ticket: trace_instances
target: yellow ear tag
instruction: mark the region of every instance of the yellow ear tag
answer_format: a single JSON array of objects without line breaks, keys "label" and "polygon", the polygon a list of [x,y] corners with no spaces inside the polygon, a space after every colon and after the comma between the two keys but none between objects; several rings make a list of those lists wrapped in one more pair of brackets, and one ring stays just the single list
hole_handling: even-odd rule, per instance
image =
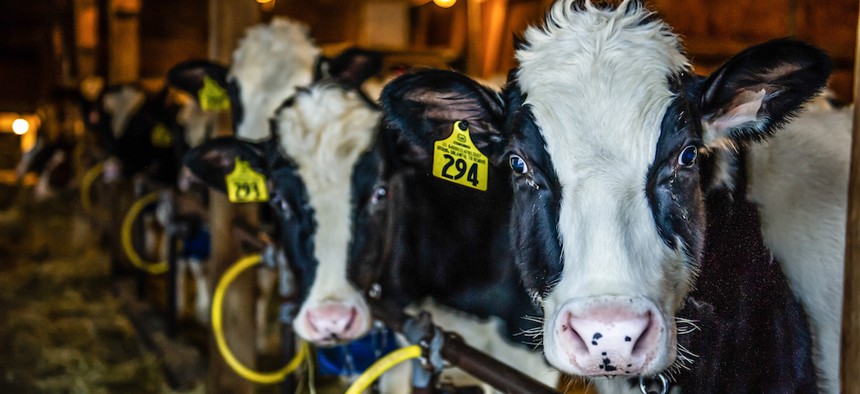
[{"label": "yellow ear tag", "polygon": [[168,148],[173,146],[174,142],[174,137],[163,123],[158,123],[153,129],[151,133],[151,142],[153,146],[160,148]]},{"label": "yellow ear tag", "polygon": [[433,175],[439,178],[458,184],[486,192],[488,181],[488,158],[480,152],[472,142],[467,121],[458,121],[454,123],[452,134],[448,138],[434,142]]},{"label": "yellow ear tag", "polygon": [[233,171],[225,177],[228,198],[232,203],[267,202],[269,198],[265,176],[257,172],[246,162],[237,157],[235,160],[235,167]]},{"label": "yellow ear tag", "polygon": [[219,112],[230,108],[230,99],[225,89],[220,86],[212,79],[208,76],[204,76],[204,86],[199,90],[198,97],[201,107],[204,111]]}]

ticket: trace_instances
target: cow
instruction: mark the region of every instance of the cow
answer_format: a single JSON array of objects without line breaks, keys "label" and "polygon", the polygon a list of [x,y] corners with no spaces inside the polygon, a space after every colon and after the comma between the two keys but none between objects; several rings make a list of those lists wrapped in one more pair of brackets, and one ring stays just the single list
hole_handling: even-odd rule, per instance
[{"label": "cow", "polygon": [[[679,357],[677,318],[699,316],[704,324],[728,324],[712,328],[723,348],[707,349],[716,357],[695,359],[694,368],[708,368],[718,377],[708,389],[747,392],[815,392],[816,377],[810,358],[810,332],[803,309],[789,290],[797,290],[814,323],[834,313],[807,295],[832,292],[839,282],[839,245],[828,245],[827,256],[812,259],[826,263],[825,276],[791,274],[791,267],[815,268],[802,259],[821,251],[797,226],[781,229],[795,237],[778,236],[768,221],[782,215],[782,222],[815,217],[780,211],[773,201],[756,200],[755,174],[748,176],[749,152],[780,129],[824,84],[832,68],[829,58],[816,47],[790,39],[774,40],[743,51],[708,77],[694,75],[676,34],[638,1],[624,1],[618,6],[563,0],[552,7],[543,26],[528,28],[516,53],[520,65],[513,72],[501,103],[477,98],[487,95],[475,82],[451,87],[452,75],[410,79],[405,109],[417,113],[413,124],[431,128],[430,141],[444,138],[441,127],[465,119],[489,139],[505,140],[503,154],[490,156],[488,161],[509,166],[513,191],[511,223],[515,259],[525,287],[544,312],[542,335],[546,359],[563,373],[596,378],[608,376],[650,377],[680,366],[689,356]],[[839,359],[830,334],[838,331],[838,321],[823,319],[823,329],[812,323],[816,365],[821,369],[819,389],[830,392],[836,383],[831,361]],[[840,239],[839,203],[832,194],[821,192],[829,217],[815,225],[830,242]],[[627,390],[625,379],[594,379],[602,393]],[[733,343],[724,331],[734,326],[747,330]],[[761,172],[777,184],[787,174]],[[784,251],[787,246],[808,250],[804,255]],[[780,271],[789,272],[790,289]],[[720,261],[730,255],[743,261]],[[743,360],[733,367],[729,357]]]},{"label": "cow", "polygon": [[[668,26],[637,2],[627,1],[617,7],[601,8],[587,2],[560,1],[554,5],[543,28],[528,28],[516,58],[521,62],[511,89],[516,108],[509,108],[514,135],[509,146],[515,188],[514,221],[517,243],[524,247],[517,257],[527,287],[534,291],[544,308],[545,355],[552,364],[564,372],[585,376],[628,375],[653,375],[671,366],[676,358],[675,312],[691,289],[698,269],[728,244],[709,246],[722,204],[744,203],[732,197],[744,165],[744,146],[770,136],[824,85],[832,67],[827,56],[815,47],[793,40],[776,40],[742,51],[706,79],[692,74],[677,37]],[[530,242],[534,231],[550,229],[552,244],[536,246]],[[531,212],[538,197],[551,214],[537,220]],[[779,387],[780,381],[753,389],[764,390]],[[729,237],[722,242],[744,242],[743,238]],[[559,106],[560,97],[569,100],[570,106]]]},{"label": "cow", "polygon": [[[347,52],[322,74],[330,76],[300,89],[279,108],[272,120],[272,138],[257,143],[235,139],[215,140],[191,152],[186,159],[187,166],[208,184],[225,191],[225,176],[233,171],[237,159],[247,162],[256,171],[265,175],[280,225],[279,242],[292,266],[302,305],[293,323],[295,331],[304,339],[321,346],[343,345],[367,335],[373,320],[362,291],[368,288],[352,283],[364,275],[357,271],[385,272],[378,282],[385,297],[401,304],[432,308],[435,320],[447,328],[479,333],[473,340],[481,347],[552,385],[558,376],[544,364],[539,354],[509,342],[522,342],[523,337],[514,337],[533,325],[520,314],[523,307],[534,310],[510,258],[507,266],[495,260],[506,254],[503,247],[509,240],[505,228],[496,224],[492,205],[442,227],[437,216],[444,214],[446,205],[481,201],[487,195],[464,192],[458,187],[441,186],[442,191],[423,196],[420,191],[392,195],[388,211],[377,206],[387,199],[386,189],[375,187],[386,182],[406,182],[412,188],[420,187],[424,180],[409,161],[409,145],[395,135],[379,128],[380,108],[357,88],[363,80],[377,71],[379,65],[360,52]],[[383,380],[383,392],[392,393],[408,390],[408,374],[401,373]],[[476,254],[474,245],[467,244],[461,236],[478,244],[491,243],[495,253]],[[397,244],[398,254],[381,256],[375,248]],[[504,194],[506,178],[493,177],[493,189],[500,188]],[[421,243],[422,231],[434,232]],[[389,228],[395,228],[402,236],[392,237]],[[396,150],[403,150],[404,156],[390,157]],[[412,249],[406,243],[420,242]],[[367,219],[368,208],[374,218]],[[495,197],[485,202],[495,204]],[[425,300],[432,296],[437,302]]]},{"label": "cow", "polygon": [[[354,48],[346,50],[334,58],[324,57],[309,35],[305,25],[282,18],[275,18],[270,24],[251,27],[233,55],[232,62],[229,68],[209,61],[199,60],[188,61],[176,66],[169,72],[168,79],[171,85],[190,94],[204,107],[207,95],[206,89],[218,89],[228,99],[235,136],[246,141],[260,141],[269,135],[270,119],[285,100],[294,95],[299,86],[306,86],[327,76],[344,76],[339,81],[344,82],[348,79],[359,83],[370,76],[363,74],[367,69],[374,75],[381,66],[381,60],[376,54]],[[350,66],[353,59],[370,62],[359,68]],[[263,327],[262,316],[258,314],[258,326]],[[274,281],[265,281],[269,285],[273,285]],[[223,186],[223,176],[220,181]]]}]

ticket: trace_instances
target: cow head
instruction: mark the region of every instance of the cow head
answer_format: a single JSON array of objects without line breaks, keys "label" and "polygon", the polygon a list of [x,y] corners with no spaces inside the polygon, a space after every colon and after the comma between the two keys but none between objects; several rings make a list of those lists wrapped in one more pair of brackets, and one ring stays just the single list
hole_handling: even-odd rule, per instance
[{"label": "cow head", "polygon": [[693,74],[675,33],[636,1],[625,1],[616,7],[598,7],[588,2],[565,0],[553,5],[542,28],[529,28],[517,53],[519,64],[508,89],[510,141],[509,156],[514,192],[513,216],[514,250],[525,284],[544,307],[544,349],[549,362],[565,373],[588,376],[653,375],[671,366],[676,358],[675,314],[695,280],[706,234],[705,194],[714,187],[730,185],[735,149],[770,136],[808,99],[821,89],[830,72],[830,61],[820,50],[794,40],[775,40],[741,52],[706,79]]},{"label": "cow head", "polygon": [[373,65],[380,62],[365,62],[366,58],[377,54],[361,51],[351,51],[336,59],[343,64],[351,64],[305,88],[301,88],[277,110],[270,122],[272,135],[268,140],[257,143],[230,139],[215,140],[193,150],[186,160],[187,166],[206,183],[225,191],[225,175],[231,173],[238,157],[266,177],[272,205],[278,218],[280,234],[279,240],[299,284],[301,308],[294,322],[294,328],[302,338],[320,345],[332,345],[358,338],[368,332],[372,321],[367,305],[360,293],[347,280],[346,260],[350,234],[350,180],[357,161],[370,145],[378,125],[379,110],[356,88],[363,82],[353,76],[369,76],[378,71],[364,69],[368,64]]},{"label": "cow head", "polygon": [[[492,162],[505,154],[501,130],[504,125],[504,107],[499,94],[476,83],[464,75],[448,71],[424,70],[399,77],[386,86],[381,97],[384,116],[380,133],[372,151],[363,158],[353,177],[354,201],[353,242],[350,257],[350,277],[365,291],[381,284],[384,298],[405,303],[433,293],[437,300],[460,306],[466,297],[459,290],[465,282],[479,287],[483,282],[499,281],[505,270],[493,265],[495,241],[505,239],[506,210],[510,203],[509,168],[489,165],[487,191],[479,191],[428,175],[433,172],[434,142],[450,137],[456,121],[467,123],[472,141]],[[442,294],[438,289],[450,290]],[[479,247],[482,253],[473,253]],[[475,278],[477,272],[484,276]]]},{"label": "cow head", "polygon": [[[192,95],[204,110],[211,111],[208,98],[217,97],[220,102],[222,97],[229,98],[229,106],[232,116],[232,125],[238,137],[246,140],[259,141],[266,139],[269,134],[268,120],[283,101],[294,94],[297,86],[306,86],[314,81],[314,73],[320,58],[320,50],[313,42],[306,25],[284,18],[275,18],[270,23],[254,26],[249,29],[232,56],[232,63],[229,68],[207,60],[195,60],[187,61],[173,67],[168,74],[168,81],[171,85]],[[222,109],[227,106],[216,102],[212,106]]]}]

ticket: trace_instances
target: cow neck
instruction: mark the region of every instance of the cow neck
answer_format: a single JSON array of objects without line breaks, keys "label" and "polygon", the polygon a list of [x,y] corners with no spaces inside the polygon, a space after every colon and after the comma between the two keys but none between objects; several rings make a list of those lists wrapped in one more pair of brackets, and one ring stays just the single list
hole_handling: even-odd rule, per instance
[{"label": "cow neck", "polygon": [[817,391],[812,355],[811,336],[803,309],[793,295],[779,265],[763,241],[758,210],[746,197],[746,178],[745,153],[743,149],[738,155],[737,181],[733,190],[722,188],[708,194],[705,201],[707,216],[706,244],[696,285],[678,316],[696,321],[699,330],[678,337],[679,343],[695,355],[692,367],[675,374],[675,384],[682,386],[682,392],[707,393],[735,392],[740,393],[776,392],[783,393],[812,393]]}]

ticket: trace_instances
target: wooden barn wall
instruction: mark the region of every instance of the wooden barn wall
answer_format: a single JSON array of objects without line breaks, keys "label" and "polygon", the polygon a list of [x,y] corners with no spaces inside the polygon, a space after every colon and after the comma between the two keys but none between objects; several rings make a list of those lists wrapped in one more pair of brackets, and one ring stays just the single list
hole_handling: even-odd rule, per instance
[{"label": "wooden barn wall", "polygon": [[733,54],[748,46],[778,37],[793,36],[813,43],[825,49],[833,57],[836,68],[830,83],[839,98],[850,102],[852,95],[853,67],[858,9],[856,0],[829,0],[825,2],[812,0],[739,0],[727,2],[675,0],[651,0],[647,2],[665,18],[684,39],[699,72],[708,72]]},{"label": "wooden barn wall", "polygon": [[264,20],[276,16],[283,16],[306,23],[309,27],[312,35],[319,45],[348,42],[355,42],[360,33],[360,15],[364,1],[360,0],[326,0],[304,1],[277,0],[273,12],[265,14]]},{"label": "wooden barn wall", "polygon": [[140,68],[141,79],[148,80],[162,81],[171,67],[179,62],[190,59],[207,59],[208,25],[208,0],[143,0],[140,12],[141,63]]},{"label": "wooden barn wall", "polygon": [[[749,46],[774,38],[792,36],[811,42],[825,49],[833,57],[836,68],[829,84],[841,100],[852,101],[853,67],[858,9],[856,0],[830,0],[826,2],[811,0],[736,0],[731,2],[678,0],[646,0],[647,5],[656,11],[682,36],[698,72],[707,73],[736,53]],[[491,73],[503,73],[516,65],[513,56],[513,37],[522,32],[526,26],[539,22],[551,0],[509,0],[503,35],[502,47],[497,59],[488,59],[497,65]]]}]

